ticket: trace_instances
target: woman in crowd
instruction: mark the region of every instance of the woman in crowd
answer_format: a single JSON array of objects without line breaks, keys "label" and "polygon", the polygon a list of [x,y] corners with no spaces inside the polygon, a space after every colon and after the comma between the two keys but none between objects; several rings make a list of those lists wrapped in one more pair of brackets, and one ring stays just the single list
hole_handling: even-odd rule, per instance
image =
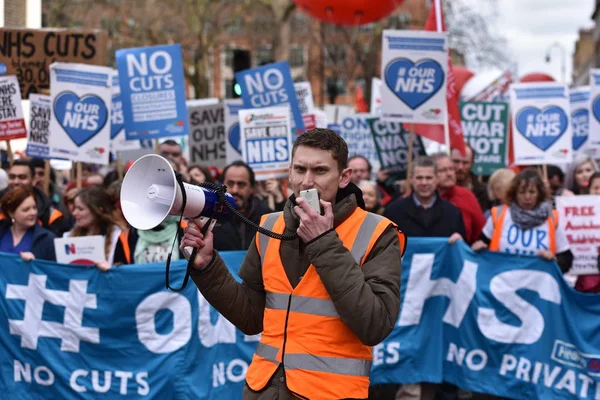
[{"label": "woman in crowd", "polygon": [[[511,169],[503,168],[495,171],[490,177],[488,183],[488,196],[493,207],[494,206],[498,206],[506,203],[506,195],[511,182],[516,175]],[[490,216],[490,210],[486,210],[485,214],[486,219]]]},{"label": "woman in crowd", "polygon": [[190,177],[190,183],[195,185],[206,182],[214,183],[214,180],[208,168],[198,165],[193,165],[188,168],[188,173]]},{"label": "woman in crowd", "polygon": [[121,230],[118,226],[114,218],[114,206],[111,198],[102,188],[93,186],[81,189],[76,195],[74,199],[74,206],[73,215],[75,219],[75,224],[73,229],[64,235],[66,237],[80,237],[85,236],[100,235],[104,236],[105,243],[104,250],[106,261],[97,262],[96,266],[103,271],[110,269],[113,264],[113,259],[115,250]]},{"label": "woman in crowd", "polygon": [[599,171],[597,163],[590,157],[584,154],[577,155],[569,168],[566,177],[566,188],[577,195],[582,194],[587,194],[588,192],[589,181],[592,174]]},{"label": "woman in crowd", "polygon": [[542,178],[535,169],[529,168],[519,173],[512,181],[506,196],[506,205],[493,207],[485,225],[480,239],[473,244],[472,248],[476,251],[486,248],[491,250],[520,255],[536,255],[547,260],[555,259],[563,272],[567,272],[571,267],[573,259],[565,233],[558,219],[558,214],[552,207],[547,189]]},{"label": "woman in crowd", "polygon": [[366,211],[381,215],[384,213],[384,209],[380,203],[380,198],[378,188],[376,183],[371,181],[364,180],[360,181],[358,185],[362,192],[363,199],[365,204]]},{"label": "woman in crowd", "polygon": [[9,217],[0,221],[0,251],[8,253],[19,254],[24,261],[29,261],[37,258],[46,260],[55,261],[56,259],[54,243],[55,234],[48,230],[42,227],[38,223],[38,214],[35,197],[33,191],[29,188],[21,186],[13,189],[7,192],[0,201],[0,206],[3,213]]},{"label": "woman in crowd", "polygon": [[[598,274],[582,275],[579,276],[575,284],[575,289],[582,292],[595,293],[600,292],[600,245],[598,248],[598,257],[597,262]],[[600,172],[595,172],[590,178],[589,182],[588,193],[591,195],[600,195]]]}]

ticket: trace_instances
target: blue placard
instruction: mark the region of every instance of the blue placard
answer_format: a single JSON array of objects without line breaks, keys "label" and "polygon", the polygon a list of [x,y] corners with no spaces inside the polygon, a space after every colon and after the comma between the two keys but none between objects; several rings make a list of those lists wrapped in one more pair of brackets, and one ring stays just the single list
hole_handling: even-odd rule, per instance
[{"label": "blue placard", "polygon": [[183,71],[182,51],[180,45],[159,46],[117,50],[116,54],[126,135],[127,140],[146,139],[187,135],[189,132]]},{"label": "blue placard", "polygon": [[[237,72],[235,76],[242,89],[242,97],[245,108],[261,108],[282,105],[289,105],[292,113],[291,124],[292,122],[292,133],[297,136],[305,131],[305,127],[297,99],[293,81],[288,62],[284,61],[267,65],[252,69]],[[296,136],[292,136],[294,141]]]}]

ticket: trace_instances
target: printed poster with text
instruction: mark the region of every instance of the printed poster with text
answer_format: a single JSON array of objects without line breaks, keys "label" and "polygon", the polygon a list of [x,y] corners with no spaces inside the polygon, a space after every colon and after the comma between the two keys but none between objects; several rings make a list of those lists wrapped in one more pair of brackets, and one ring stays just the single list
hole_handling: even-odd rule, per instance
[{"label": "printed poster with text", "polygon": [[110,129],[110,120],[112,69],[107,67],[92,66],[81,64],[55,63],[50,66],[51,82],[52,113],[50,128],[50,157],[107,165],[109,161]]},{"label": "printed poster with text", "polygon": [[463,102],[460,104],[462,128],[465,140],[475,152],[475,158],[472,170],[476,175],[484,176],[488,176],[498,169],[506,167],[507,148],[506,144],[508,135],[509,123],[508,117],[509,113],[508,103],[478,102]]},{"label": "printed poster with text", "polygon": [[520,83],[511,85],[510,90],[512,121],[514,138],[513,145],[515,165],[565,164],[571,162],[573,158],[572,143],[572,133],[570,115],[569,93],[566,84],[551,82],[537,82],[535,83]]},{"label": "printed poster with text", "polygon": [[556,207],[559,213],[559,222],[562,226],[565,232],[570,245],[570,249],[574,256],[573,265],[570,273],[575,275],[590,274],[598,274],[598,249],[600,245],[600,196],[588,195],[580,195],[576,196],[560,196],[556,198]]},{"label": "printed poster with text", "polygon": [[97,262],[106,260],[104,249],[104,237],[100,235],[92,235],[94,236],[76,237],[71,237],[55,238],[54,243],[55,251],[58,263],[67,264],[85,265],[92,266]]},{"label": "printed poster with text", "polygon": [[27,136],[26,126],[24,120],[19,85],[16,76],[9,76],[0,77],[0,140],[9,140],[23,138]]},{"label": "printed poster with text", "polygon": [[224,120],[224,106],[221,104],[212,104],[214,105],[188,106],[190,130],[189,141],[189,155],[190,165],[200,164],[206,166],[214,166],[220,168],[224,168],[227,164],[227,153]]},{"label": "printed poster with text", "polygon": [[443,124],[447,117],[446,76],[448,61],[448,50],[447,37],[445,33],[421,31],[393,30],[384,30],[382,37],[382,84],[381,88],[382,118],[387,121],[408,123]]},{"label": "printed poster with text", "polygon": [[291,159],[291,149],[292,145],[290,125],[290,111],[288,107],[270,107],[258,109],[245,109],[239,111],[241,134],[241,144],[243,159],[255,172],[256,180],[266,180],[272,178],[283,178],[288,176]]},{"label": "printed poster with text", "polygon": [[49,142],[51,115],[52,109],[51,104],[51,97],[49,96],[32,93],[29,97],[30,107],[30,117],[26,151],[27,156],[46,159],[50,157],[50,147]]},{"label": "printed poster with text", "polygon": [[312,114],[314,110],[314,106],[312,90],[310,82],[306,81],[294,83],[294,86],[301,114],[303,115],[308,114]]},{"label": "printed poster with text", "polygon": [[185,83],[183,72],[182,50],[180,45],[159,46],[116,50],[116,60],[118,69],[123,108],[126,136],[127,140],[142,139],[151,139],[176,136],[183,136],[189,133],[187,114]]},{"label": "printed poster with text", "polygon": [[370,114],[365,114],[359,113],[346,116],[342,119],[340,124],[335,124],[335,126],[328,125],[328,127],[338,133],[346,141],[349,152],[349,157],[356,155],[362,156],[368,159],[371,164],[373,174],[376,174],[380,169],[380,162],[378,153],[371,132],[371,128],[367,119],[377,117]]},{"label": "printed poster with text", "polygon": [[113,69],[112,80],[112,90],[111,113],[111,133],[110,137],[111,139],[110,146],[112,151],[119,151],[136,150],[141,148],[141,144],[139,140],[127,140],[125,133],[125,125],[123,110],[123,106],[119,82],[118,72]]},{"label": "printed poster with text", "polygon": [[224,124],[227,137],[226,146],[226,153],[227,165],[235,161],[242,159],[241,141],[239,111],[244,108],[242,99],[225,99],[223,103],[224,111]]},{"label": "printed poster with text", "polygon": [[589,113],[590,103],[590,90],[589,86],[570,89],[571,122],[573,134],[572,139],[572,149],[575,154],[582,153],[586,153],[590,143],[589,136],[590,112]]},{"label": "printed poster with text", "polygon": [[600,158],[600,69],[590,69],[590,104],[589,106],[591,113],[589,121],[589,135],[587,149],[587,154],[596,159]]}]

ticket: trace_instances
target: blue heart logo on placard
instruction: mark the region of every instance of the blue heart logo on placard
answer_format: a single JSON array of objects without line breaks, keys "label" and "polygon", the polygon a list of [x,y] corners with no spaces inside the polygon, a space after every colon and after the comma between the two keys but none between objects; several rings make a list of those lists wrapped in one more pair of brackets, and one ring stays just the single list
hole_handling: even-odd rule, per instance
[{"label": "blue heart logo on placard", "polygon": [[592,105],[592,112],[597,121],[600,122],[600,95],[593,100]]},{"label": "blue heart logo on placard", "polygon": [[123,128],[124,126],[124,121],[122,104],[121,95],[113,95],[112,99],[111,110],[111,139],[114,139]]},{"label": "blue heart logo on placard", "polygon": [[568,124],[568,118],[563,109],[557,106],[549,106],[542,110],[536,107],[529,106],[520,110],[516,118],[516,126],[518,131],[529,141],[535,146],[544,151],[551,147],[566,131]]},{"label": "blue heart logo on placard", "polygon": [[404,103],[413,110],[418,108],[434,96],[440,89],[444,82],[444,70],[440,64],[436,61],[431,59],[424,59],[414,63],[411,59],[400,58],[392,61],[387,65],[385,72],[385,82],[389,89]]},{"label": "blue heart logo on placard", "polygon": [[578,150],[587,140],[589,136],[589,111],[586,109],[578,109],[571,114],[572,125],[573,133],[573,150]]},{"label": "blue heart logo on placard", "polygon": [[241,155],[242,154],[241,147],[241,142],[240,127],[239,123],[235,123],[237,124],[232,125],[228,133],[228,138],[229,142],[234,149]]},{"label": "blue heart logo on placard", "polygon": [[61,93],[55,98],[54,105],[54,113],[59,123],[74,143],[79,147],[85,144],[104,128],[108,119],[108,111],[107,107],[100,97],[93,95],[86,95],[80,98],[75,93],[67,91]]}]

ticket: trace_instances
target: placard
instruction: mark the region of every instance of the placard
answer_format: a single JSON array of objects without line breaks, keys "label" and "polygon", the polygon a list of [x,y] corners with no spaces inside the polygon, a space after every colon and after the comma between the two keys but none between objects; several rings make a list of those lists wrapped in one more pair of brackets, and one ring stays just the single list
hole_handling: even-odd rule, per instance
[{"label": "placard", "polygon": [[243,159],[255,172],[256,180],[266,180],[272,178],[280,178],[287,177],[291,160],[292,143],[289,117],[290,112],[288,107],[269,107],[258,109],[245,109],[239,111],[241,134],[241,143]]},{"label": "placard", "polygon": [[237,160],[242,160],[240,125],[239,115],[238,117],[239,110],[243,109],[242,99],[224,99],[224,115],[225,131],[227,135],[226,151],[227,165]]},{"label": "placard", "polygon": [[22,98],[27,100],[32,93],[50,94],[50,86],[49,65],[55,62],[66,62],[95,65],[106,65],[107,57],[107,42],[108,36],[105,31],[95,30],[56,29],[52,28],[38,29],[0,28],[0,69],[7,75],[16,75],[20,85]]},{"label": "placard", "polygon": [[569,98],[566,84],[551,82],[538,82],[534,83],[521,83],[511,85],[510,90],[513,132],[514,136],[513,145],[515,165],[563,164],[571,162],[573,157]]},{"label": "placard", "polygon": [[587,149],[587,153],[595,159],[600,157],[600,69],[590,69],[590,103],[589,107],[591,113],[589,121],[589,135]]},{"label": "placard", "polygon": [[166,137],[187,135],[189,131],[187,116],[185,83],[183,72],[182,50],[180,45],[167,45],[117,50],[116,55],[123,106],[126,136],[128,140],[141,139],[152,139]]},{"label": "placard", "polygon": [[27,132],[23,115],[21,99],[18,82],[16,76],[10,76],[0,77],[0,140],[9,140],[23,138],[27,137]]},{"label": "placard", "polygon": [[[354,114],[349,116],[344,117],[339,125],[339,130],[340,136],[347,142],[350,157],[354,155],[359,155],[368,159],[372,166],[374,175],[380,170],[380,165],[379,156],[371,132],[371,128],[368,122],[368,118],[374,118],[375,116],[368,114]],[[330,125],[330,129],[336,131],[337,128]]]},{"label": "placard", "polygon": [[446,33],[440,32],[397,30],[384,30],[382,37],[382,71],[381,75],[383,82],[381,88],[382,110],[382,119],[390,121],[412,123],[435,124],[443,124],[447,118],[446,79],[446,72],[448,65],[448,49]]},{"label": "placard", "polygon": [[194,106],[188,107],[188,118],[190,126],[189,145],[189,159],[191,165],[200,164],[207,166],[214,166],[221,169],[227,165],[227,154],[226,139],[224,121],[224,106],[221,104],[214,105]]},{"label": "placard", "polygon": [[589,110],[590,102],[590,90],[589,86],[584,87],[572,88],[570,91],[571,122],[573,134],[572,139],[572,151],[578,153],[587,153],[587,149],[589,146],[589,124],[590,114]]},{"label": "placard", "polygon": [[44,95],[33,93],[29,96],[30,110],[29,117],[30,115],[26,152],[27,156],[31,157],[47,159],[50,154],[50,147],[49,143],[51,115],[52,109],[51,104],[51,97]]},{"label": "placard", "polygon": [[107,165],[109,161],[110,129],[110,117],[112,73],[112,69],[106,67],[92,66],[80,64],[56,63],[50,65],[52,110],[50,129],[50,156],[77,161]]},{"label": "placard", "polygon": [[93,265],[97,262],[106,260],[104,249],[105,240],[103,236],[98,235],[93,236],[77,237],[55,238],[54,243],[55,250],[58,263],[66,264],[89,265]]},{"label": "placard", "polygon": [[[305,81],[294,83],[294,86],[301,114],[304,115],[313,113],[314,109],[314,104],[313,99],[312,88],[310,82]],[[306,128],[307,130],[310,128]]]},{"label": "placard", "polygon": [[111,151],[123,151],[140,149],[141,145],[139,140],[127,140],[125,133],[123,107],[118,75],[117,71],[113,69],[112,78],[112,89],[111,112],[111,124],[110,145]]}]

